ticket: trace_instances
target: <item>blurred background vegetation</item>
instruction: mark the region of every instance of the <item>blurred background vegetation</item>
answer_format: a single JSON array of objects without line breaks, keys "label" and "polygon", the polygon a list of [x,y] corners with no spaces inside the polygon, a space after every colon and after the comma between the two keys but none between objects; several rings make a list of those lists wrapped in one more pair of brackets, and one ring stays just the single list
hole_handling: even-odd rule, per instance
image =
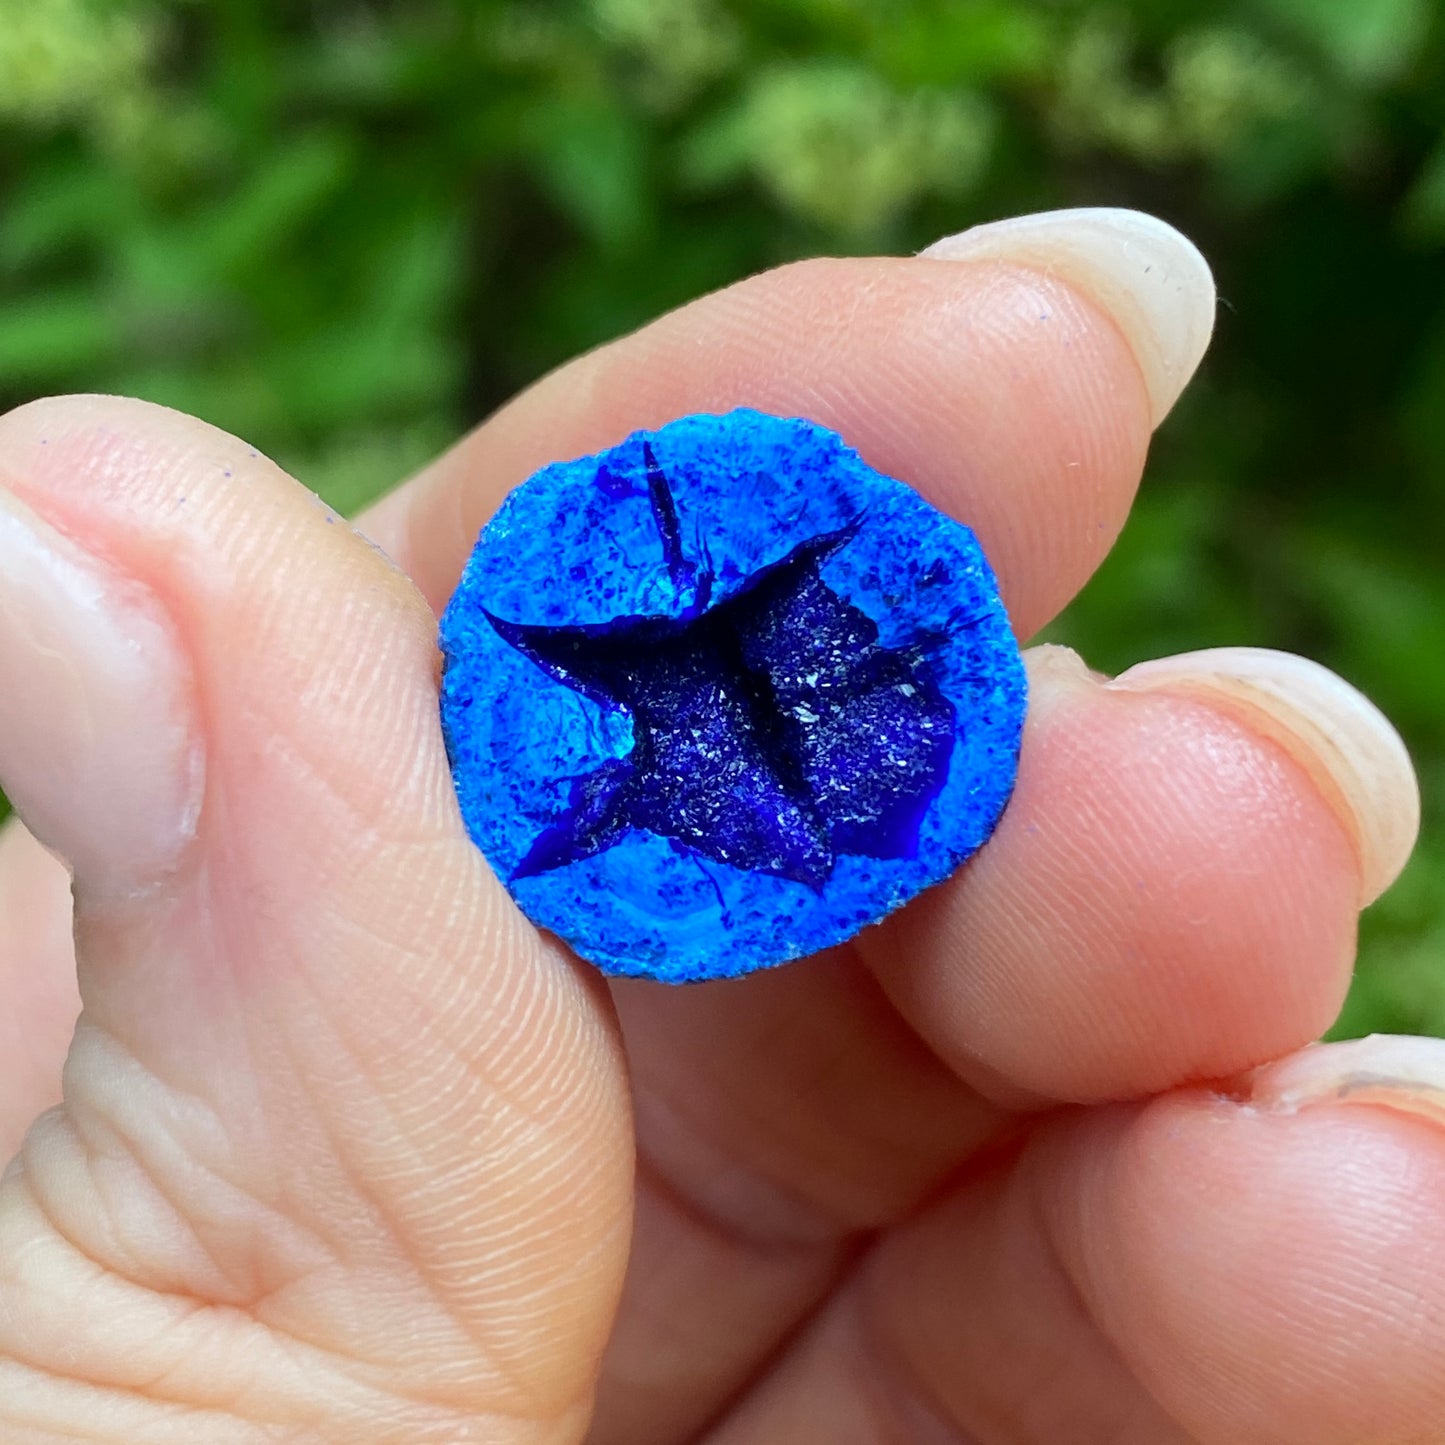
[{"label": "blurred background vegetation", "polygon": [[0,0],[0,406],[66,388],[121,391],[170,403],[248,437],[345,510],[355,509],[543,369],[686,298],[773,263],[816,252],[906,252],[977,220],[1065,204],[1129,204],[1159,212],[1197,239],[1215,266],[1223,302],[1214,352],[1159,439],[1136,513],[1117,552],[1054,633],[1111,671],[1158,652],[1246,640],[1318,655],[1375,696],[1404,730],[1422,772],[1428,818],[1420,853],[1400,885],[1366,916],[1362,970],[1340,1031],[1445,1029],[1445,274],[1445,0],[1036,0],[27,0]]}]

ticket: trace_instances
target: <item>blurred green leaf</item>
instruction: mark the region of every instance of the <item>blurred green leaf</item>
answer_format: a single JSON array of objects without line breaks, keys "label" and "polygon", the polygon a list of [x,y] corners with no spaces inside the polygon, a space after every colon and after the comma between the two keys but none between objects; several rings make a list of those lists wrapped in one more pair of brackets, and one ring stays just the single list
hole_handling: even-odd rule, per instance
[{"label": "blurred green leaf", "polygon": [[1356,82],[1369,84],[1393,78],[1416,60],[1429,29],[1433,8],[1429,0],[1263,0],[1262,9],[1316,46],[1343,75]]},{"label": "blurred green leaf", "polygon": [[609,250],[632,246],[646,230],[651,216],[653,193],[648,179],[646,133],[640,116],[601,96],[548,98],[540,101],[523,120],[523,133],[533,146],[539,179],[556,205],[598,247]]},{"label": "blurred green leaf", "polygon": [[92,119],[103,114],[132,87],[143,83],[155,49],[156,35],[149,7],[104,4],[96,0],[0,0],[0,116],[39,125],[53,124],[69,118]]},{"label": "blurred green leaf", "polygon": [[6,206],[0,210],[0,271],[16,271],[25,266],[45,266],[57,256],[72,256],[79,250],[103,243],[125,194],[125,181],[115,171],[98,167],[73,154],[58,158],[51,166],[34,168],[14,185]]},{"label": "blurred green leaf", "polygon": [[46,388],[62,383],[79,368],[116,350],[121,340],[119,327],[87,290],[80,288],[65,292],[53,291],[41,298],[13,300],[0,309],[0,386]]},{"label": "blurred green leaf", "polygon": [[693,186],[716,189],[743,174],[753,174],[781,204],[834,233],[869,236],[884,232],[917,197],[931,192],[959,196],[978,182],[990,154],[994,125],[991,107],[969,91],[933,89],[898,92],[864,67],[843,63],[804,62],[762,70],[753,78],[738,104],[694,132],[684,154],[684,174]]},{"label": "blurred green leaf", "polygon": [[1420,168],[1402,204],[1401,217],[1408,233],[1416,238],[1438,243],[1445,238],[1445,141],[1436,145]]},{"label": "blurred green leaf", "polygon": [[206,256],[212,275],[235,275],[255,264],[258,260],[283,250],[308,222],[314,221],[329,198],[355,178],[356,157],[348,136],[334,128],[308,130],[292,137],[286,148],[274,150],[265,166],[256,168],[202,218],[205,231],[188,242],[197,254]]},{"label": "blurred green leaf", "polygon": [[963,4],[947,3],[879,8],[873,11],[878,65],[895,84],[907,87],[985,84],[1038,80],[1045,74],[1054,40],[1054,26],[1045,12],[1010,3],[992,3],[988,0],[964,0]]},{"label": "blurred green leaf", "polygon": [[599,40],[624,56],[640,62],[643,68],[637,95],[653,108],[673,109],[693,97],[709,83],[730,70],[741,54],[743,36],[736,22],[725,7],[714,0],[587,0],[587,9]]}]

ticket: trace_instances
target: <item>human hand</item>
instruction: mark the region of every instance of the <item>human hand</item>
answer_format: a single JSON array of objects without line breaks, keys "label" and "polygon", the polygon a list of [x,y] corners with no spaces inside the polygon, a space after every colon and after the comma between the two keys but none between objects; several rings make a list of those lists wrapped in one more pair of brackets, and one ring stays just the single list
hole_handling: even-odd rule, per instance
[{"label": "human hand", "polygon": [[[80,1439],[161,1445],[297,1441],[773,1445],[918,1441],[1372,1445],[1445,1439],[1445,1045],[1422,1039],[1307,1047],[1333,1020],[1349,980],[1357,910],[1391,881],[1413,840],[1417,794],[1399,741],[1359,695],[1308,662],[1237,650],[1148,665],[1111,684],[1059,649],[1036,649],[1019,786],[993,840],[966,869],[848,947],[761,976],[679,990],[601,979],[523,921],[461,829],[437,725],[435,621],[482,521],[530,470],[685,413],[744,405],[817,419],[977,530],[1024,637],[1051,618],[1098,565],[1124,521],[1151,433],[1195,365],[1213,314],[1207,275],[1166,227],[1094,214],[976,233],[931,259],[815,261],[765,274],[688,307],[547,377],[361,522],[399,568],[247,445],[173,412],[110,398],[48,400],[0,420],[0,776],[29,825],[75,869],[75,952],[62,870],[15,824],[0,845],[1,1148],[21,1150],[0,1185],[0,1438],[9,1445]],[[74,1014],[74,964],[84,1007],[65,1065],[64,1103],[21,1132],[53,1098]]]}]

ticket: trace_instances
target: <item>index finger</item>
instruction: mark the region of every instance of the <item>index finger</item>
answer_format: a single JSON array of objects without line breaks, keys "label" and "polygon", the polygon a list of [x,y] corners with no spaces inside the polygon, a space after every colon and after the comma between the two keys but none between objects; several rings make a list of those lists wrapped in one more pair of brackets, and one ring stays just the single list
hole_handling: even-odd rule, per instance
[{"label": "index finger", "polygon": [[981,228],[939,244],[927,258],[815,260],[778,268],[707,296],[546,376],[362,519],[362,527],[398,560],[440,611],[481,527],[507,491],[548,461],[582,455],[684,414],[750,406],[782,415],[803,415],[839,431],[876,468],[908,481],[936,506],[972,526],[995,568],[1017,632],[1029,636],[1061,608],[1103,559],[1121,527],[1139,479],[1150,432],[1194,370],[1213,324],[1214,292],[1208,268],[1191,243],[1163,222],[1128,211],[1059,212]]}]

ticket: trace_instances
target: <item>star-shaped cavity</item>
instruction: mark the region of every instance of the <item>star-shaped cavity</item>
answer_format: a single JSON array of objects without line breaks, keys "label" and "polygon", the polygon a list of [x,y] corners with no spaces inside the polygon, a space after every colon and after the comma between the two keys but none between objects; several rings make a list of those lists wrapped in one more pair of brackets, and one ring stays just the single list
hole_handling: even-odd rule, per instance
[{"label": "star-shaped cavity", "polygon": [[647,446],[649,497],[674,591],[691,599],[678,619],[626,618],[598,627],[544,627],[488,618],[498,634],[554,678],[606,707],[627,711],[635,740],[629,755],[572,780],[566,810],[536,840],[511,877],[515,882],[603,852],[635,828],[657,834],[704,858],[822,889],[842,852],[888,859],[913,856],[923,813],[944,783],[953,744],[954,709],[938,687],[925,644],[909,649],[883,649],[875,622],[828,587],[820,573],[825,560],[853,540],[858,523],[805,542],[731,598],[709,607],[713,581],[709,565],[686,558],[671,489]]}]

